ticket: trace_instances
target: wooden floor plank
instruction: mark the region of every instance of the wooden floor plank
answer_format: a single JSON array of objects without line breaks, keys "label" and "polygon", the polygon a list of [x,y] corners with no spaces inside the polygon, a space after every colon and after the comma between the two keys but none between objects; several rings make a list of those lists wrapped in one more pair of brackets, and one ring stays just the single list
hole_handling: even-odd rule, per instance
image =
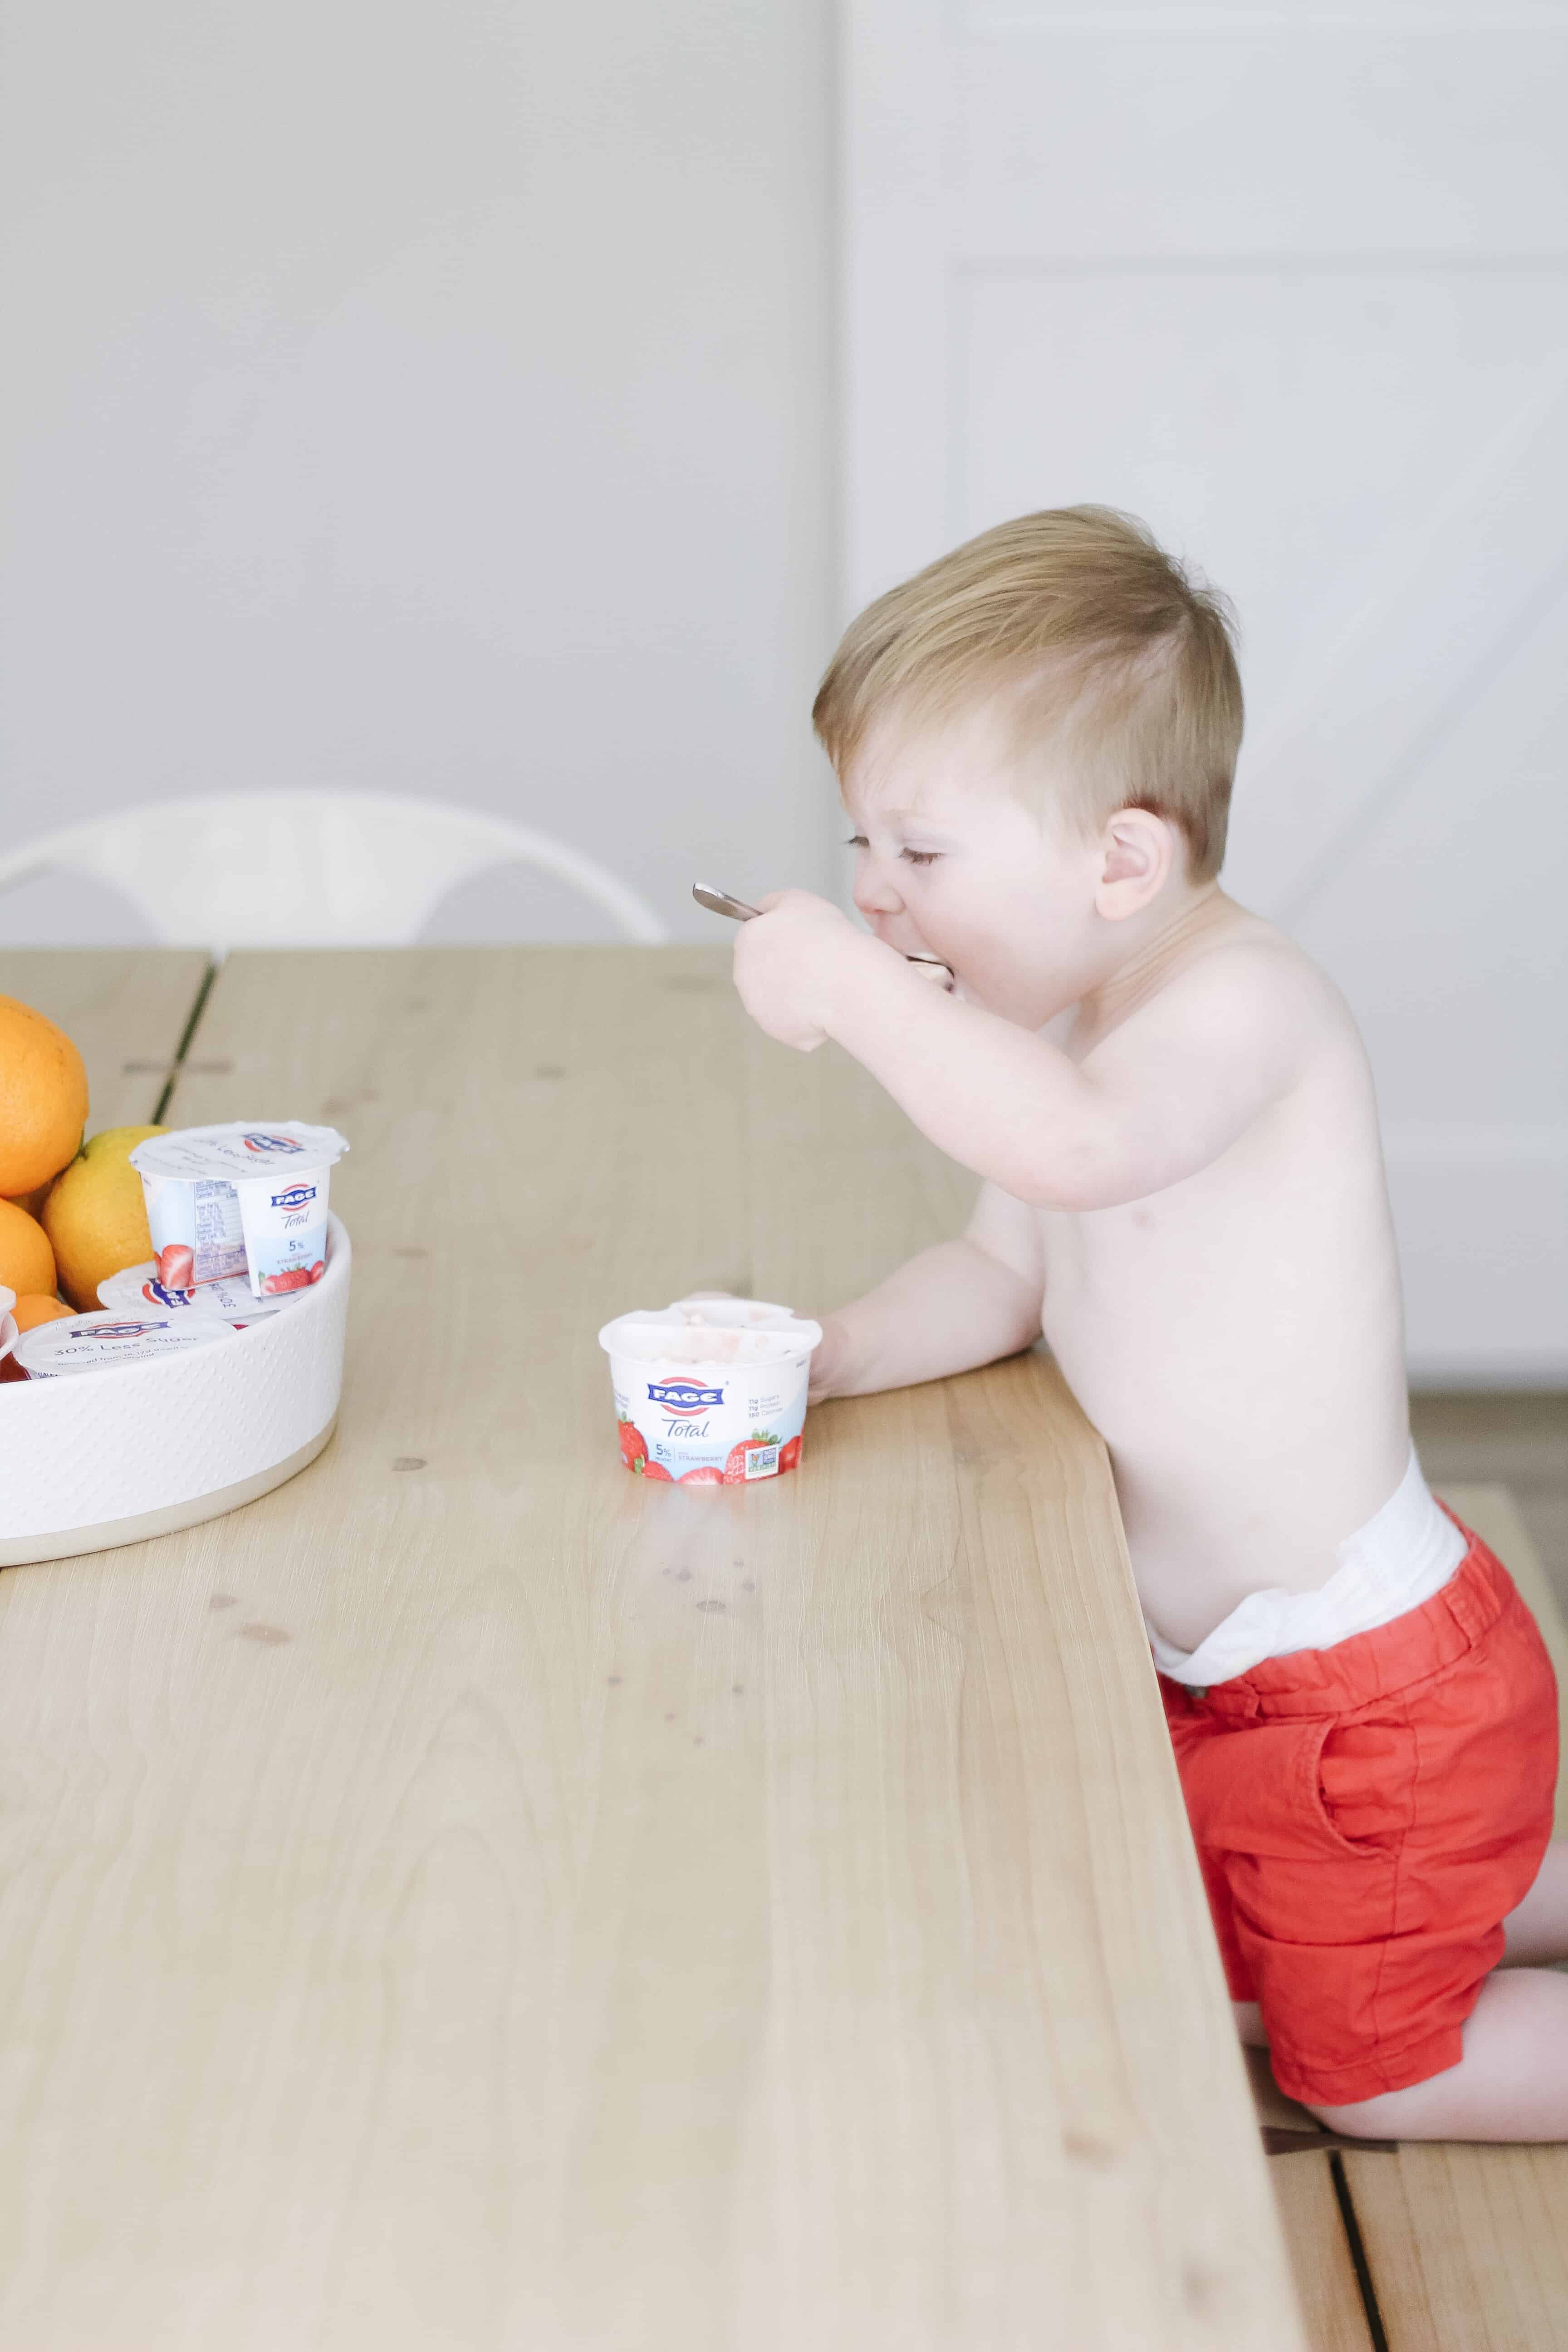
[{"label": "wooden floor plank", "polygon": [[[1271,2157],[1268,2171],[1286,2240],[1309,2345],[1314,2352],[1372,2352],[1372,2337],[1326,2152],[1315,2154],[1305,2145],[1301,2151]],[[1284,2096],[1274,2083],[1264,2049],[1248,2047],[1244,2054],[1259,2126],[1300,2132],[1304,2143],[1321,2133],[1309,2111]]]},{"label": "wooden floor plank", "polygon": [[6,1573],[0,1592],[0,2049],[9,2094],[0,2194],[0,2352],[157,2342],[159,2348],[628,2347],[646,2352],[925,2352],[1063,2346],[1285,2352],[1302,2340],[1100,1447],[1042,1359],[814,1413],[802,1472],[772,1486],[684,1493],[632,1480],[619,1464],[597,1324],[616,1310],[721,1284],[811,1307],[833,1303],[952,1224],[966,1189],[844,1058],[770,1048],[737,1014],[720,951],[627,950],[234,957],[219,977],[171,1116],[331,1118],[353,1142],[333,1187],[357,1250],[349,1377],[337,1441],[297,1482],[226,1521],[113,1555]]},{"label": "wooden floor plank", "polygon": [[1329,2155],[1304,2153],[1273,2158],[1270,2161],[1270,2179],[1285,2234],[1307,2339],[1312,2352],[1373,2352],[1373,2343],[1335,2192]]},{"label": "wooden floor plank", "polygon": [[[1406,2144],[1396,2157],[1346,2156],[1345,2168],[1391,2352],[1558,2352],[1568,2340],[1568,2146],[1532,2147]],[[1444,1497],[1502,1559],[1532,1609],[1557,1665],[1562,1703],[1568,1706],[1568,1633],[1516,1507],[1505,1488],[1449,1486]],[[1568,1828],[1560,1778],[1557,1834]]]},{"label": "wooden floor plank", "polygon": [[87,1066],[90,1100],[87,1132],[150,1122],[207,971],[208,958],[199,950],[148,949],[31,950],[0,949],[0,993],[14,996],[46,1014],[71,1036]]}]

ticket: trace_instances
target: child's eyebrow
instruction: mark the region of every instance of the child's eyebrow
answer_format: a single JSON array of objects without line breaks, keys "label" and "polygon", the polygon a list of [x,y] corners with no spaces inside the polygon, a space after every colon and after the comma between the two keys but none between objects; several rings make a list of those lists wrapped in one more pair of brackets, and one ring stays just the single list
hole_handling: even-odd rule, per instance
[{"label": "child's eyebrow", "polygon": [[[955,837],[948,827],[934,822],[915,811],[898,808],[887,808],[876,803],[874,810],[875,817],[890,829],[905,832],[918,832],[951,839]],[[847,809],[846,813],[853,824],[863,825],[869,812]]]}]

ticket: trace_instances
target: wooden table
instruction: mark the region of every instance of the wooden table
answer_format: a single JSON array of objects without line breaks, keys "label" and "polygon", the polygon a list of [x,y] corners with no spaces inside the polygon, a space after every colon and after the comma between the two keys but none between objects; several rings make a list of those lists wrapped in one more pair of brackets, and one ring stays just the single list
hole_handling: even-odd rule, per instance
[{"label": "wooden table", "polygon": [[[1042,1357],[814,1414],[803,1471],[771,1486],[681,1493],[628,1478],[617,1459],[599,1322],[702,1286],[829,1306],[956,1223],[968,1190],[849,1062],[772,1047],[739,1014],[720,949],[237,954],[221,970],[186,1045],[168,1120],[291,1115],[341,1124],[354,1146],[333,1184],[357,1256],[340,1433],[315,1466],[249,1509],[179,1536],[0,1579],[1,2352],[616,2347],[662,2352],[1082,2352],[1299,2346],[1287,2268],[1100,1445]],[[203,976],[189,956],[9,953],[0,984],[66,1021],[89,1055],[96,1125],[151,1116]]]}]

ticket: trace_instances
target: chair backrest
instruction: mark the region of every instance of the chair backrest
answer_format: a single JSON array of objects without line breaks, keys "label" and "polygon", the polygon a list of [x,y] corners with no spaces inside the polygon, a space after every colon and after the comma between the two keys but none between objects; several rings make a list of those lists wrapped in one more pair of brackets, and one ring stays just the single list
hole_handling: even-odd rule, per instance
[{"label": "chair backrest", "polygon": [[61,829],[0,857],[0,891],[50,867],[90,874],[132,899],[164,944],[225,950],[235,947],[411,944],[445,893],[474,875],[510,864],[527,865],[564,880],[602,908],[629,940],[660,944],[668,934],[645,900],[604,867],[560,841],[484,813],[412,796],[308,792],[203,796],[145,804]]}]

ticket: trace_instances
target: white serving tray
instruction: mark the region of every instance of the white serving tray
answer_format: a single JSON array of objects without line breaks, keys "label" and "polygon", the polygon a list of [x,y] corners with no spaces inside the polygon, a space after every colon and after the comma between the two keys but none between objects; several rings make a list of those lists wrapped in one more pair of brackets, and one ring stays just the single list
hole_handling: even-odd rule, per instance
[{"label": "white serving tray", "polygon": [[300,1304],[246,1327],[225,1343],[84,1374],[0,1385],[0,1567],[48,1560],[142,1540],[226,1513],[280,1485],[316,1457],[333,1433],[341,1388],[352,1251],[345,1227],[331,1216],[326,1274]]}]

